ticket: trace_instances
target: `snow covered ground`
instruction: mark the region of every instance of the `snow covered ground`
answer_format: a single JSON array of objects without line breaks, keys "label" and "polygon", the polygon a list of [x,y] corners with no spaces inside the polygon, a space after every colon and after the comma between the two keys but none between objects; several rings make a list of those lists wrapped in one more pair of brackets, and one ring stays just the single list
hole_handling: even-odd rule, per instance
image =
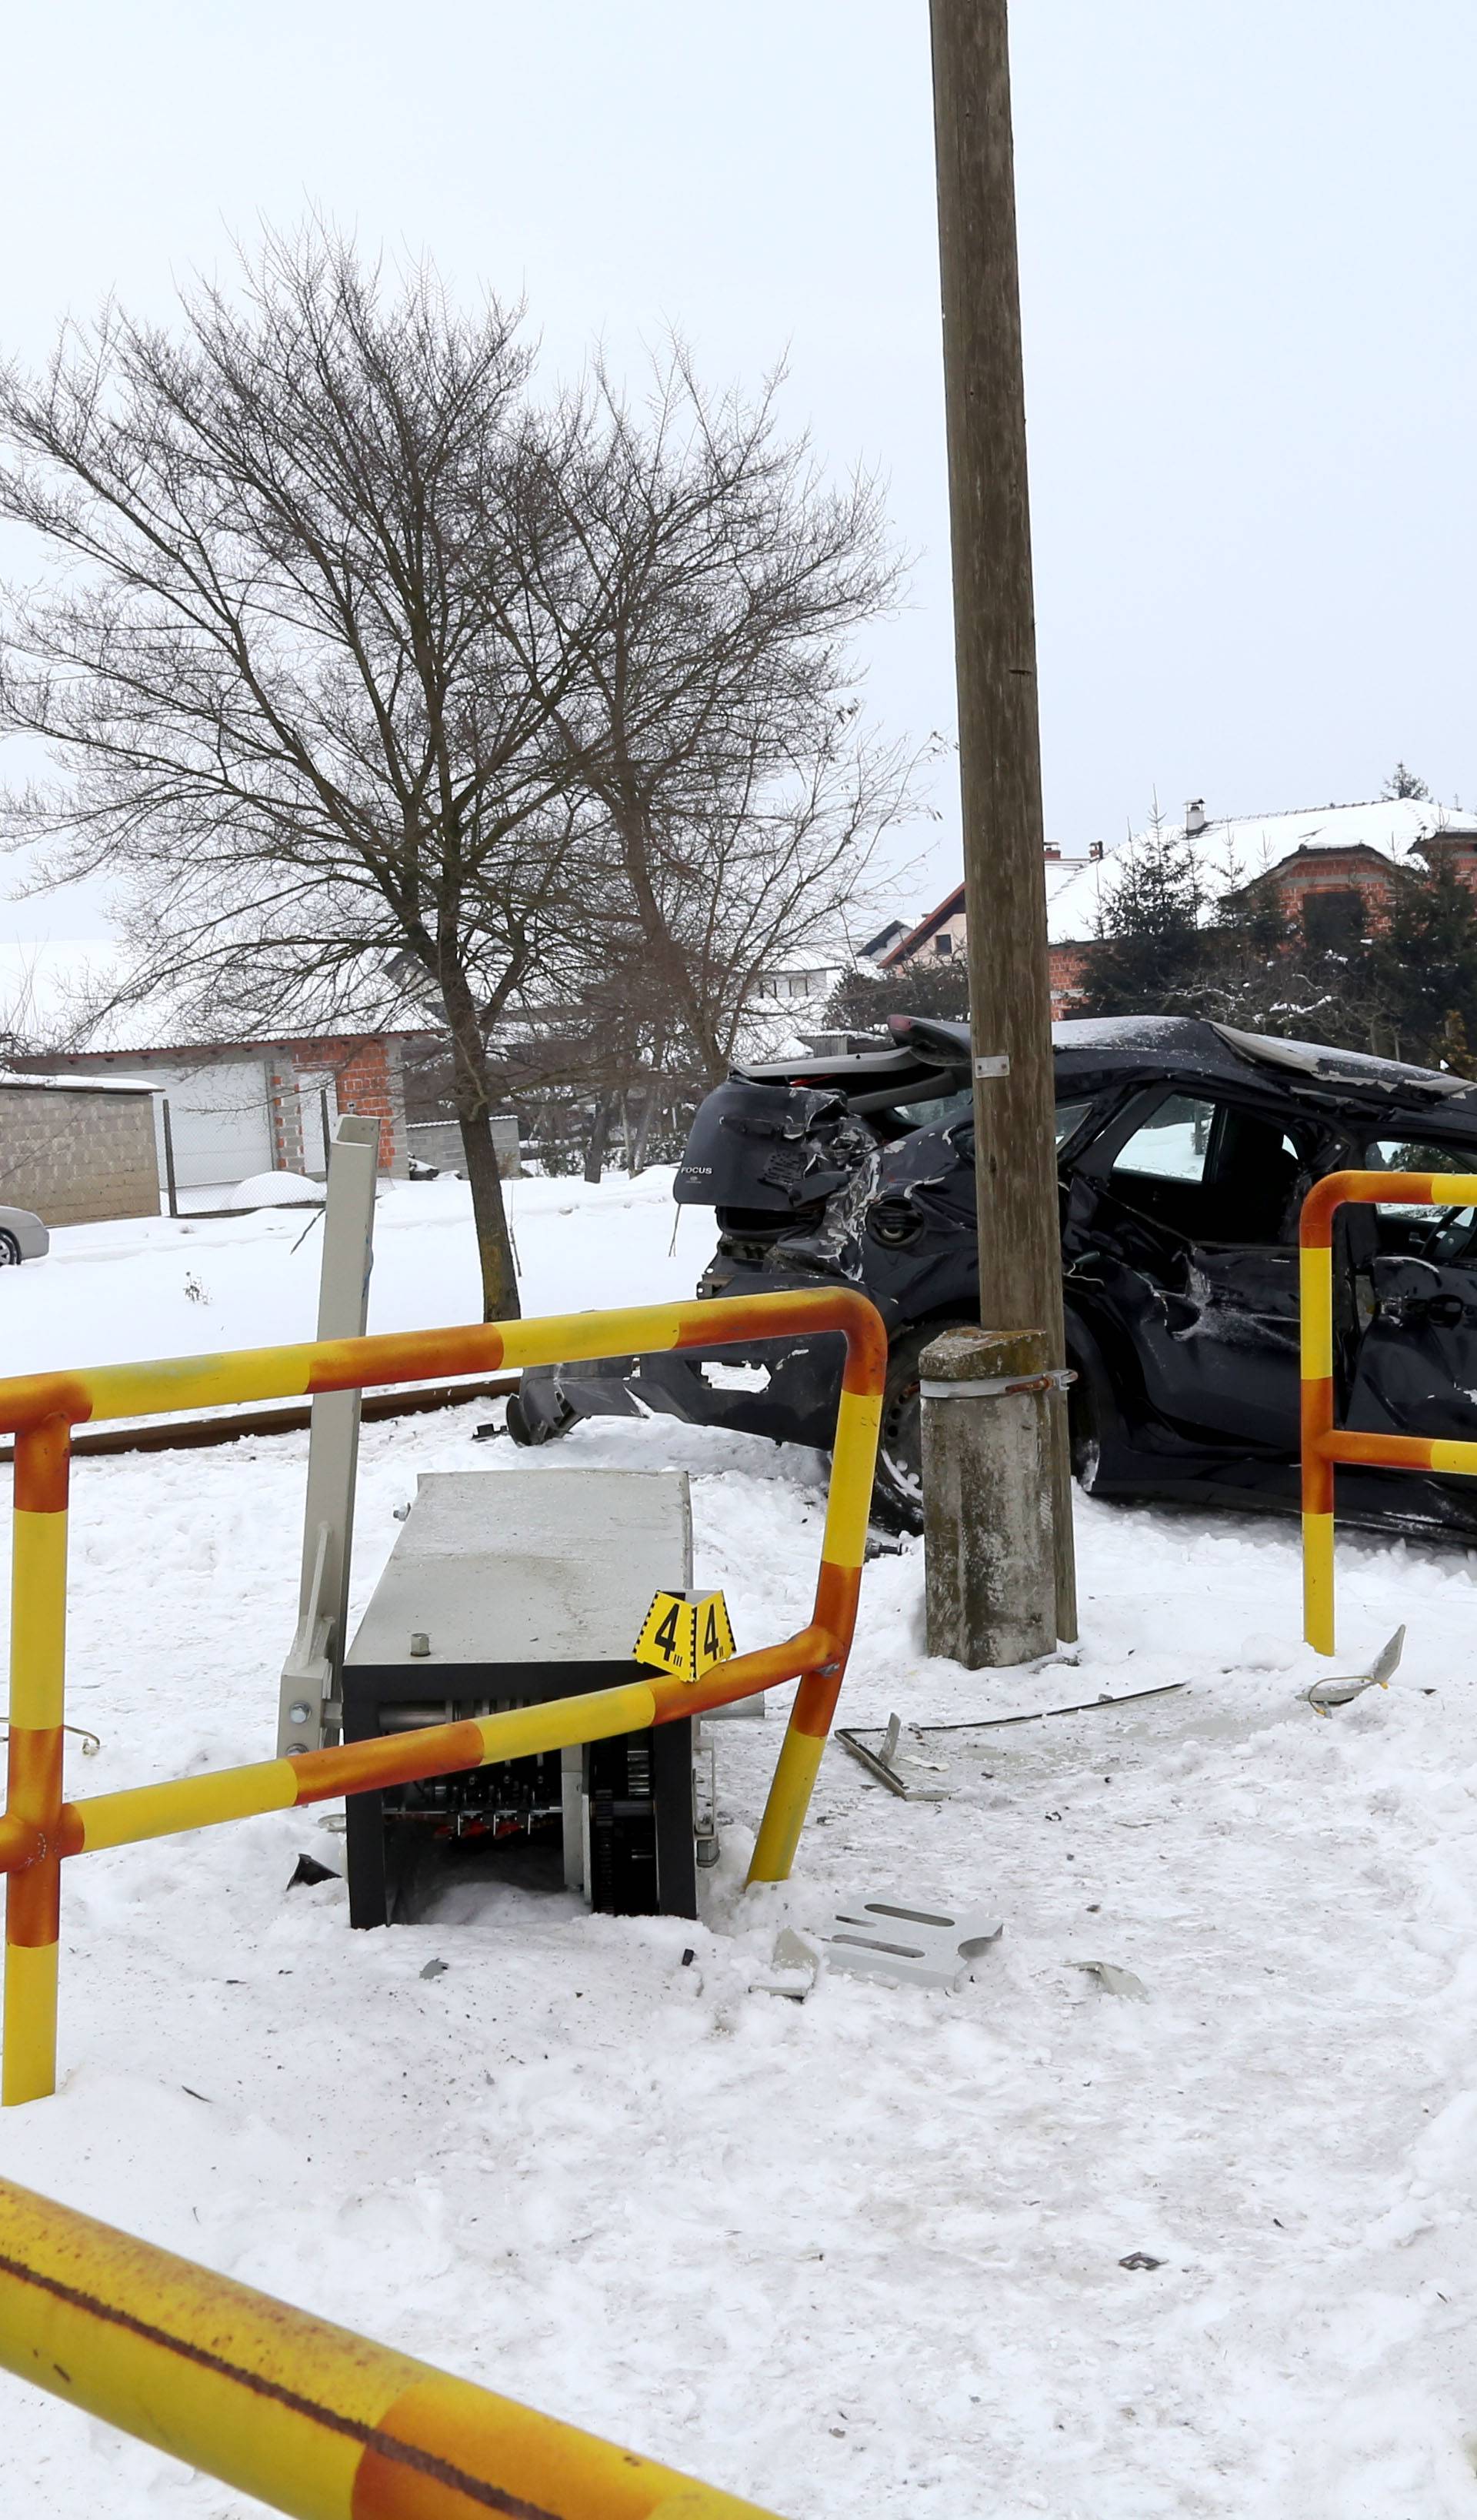
[{"label": "snow covered ground", "polygon": [[[718,1732],[725,1850],[702,1925],[589,1916],[565,1897],[461,1881],[422,1926],[350,1936],[341,1882],[287,1890],[298,1852],[338,1863],[338,1842],[312,1813],[273,1818],[78,1862],[66,1876],[60,2096],[0,2119],[0,2170],[56,2196],[791,2514],[1150,2520],[1161,2514],[1442,2520],[1476,2512],[1477,1712],[1472,1690],[1473,1573],[1465,1555],[1351,1539],[1340,1552],[1341,1666],[1353,1667],[1407,1619],[1408,1654],[1393,1685],[1323,1720],[1306,1705],[1292,1528],[1079,1504],[1083,1645],[1031,1671],[969,1676],[922,1654],[918,1549],[871,1564],[842,1721],[962,1722],[1183,1681],[1135,1708],[934,1737],[952,1798],[903,1806],[831,1746],[792,1884],[743,1895],[743,1863],[781,1733],[778,1717]],[[294,1604],[305,1437],[78,1464],[69,1712],[104,1743],[69,1778],[83,1792],[264,1754]],[[354,1590],[368,1595],[419,1470],[445,1465],[526,1479],[576,1464],[686,1465],[693,1473],[700,1579],[725,1585],[740,1645],[776,1638],[804,1617],[821,1528],[816,1459],[662,1423],[607,1424],[535,1456],[469,1442],[478,1406],[366,1432]],[[57,1235],[53,1260],[0,1280],[6,1370],[309,1334],[317,1237],[282,1213],[225,1223],[94,1228]],[[803,2006],[751,1991],[781,1921],[867,1890],[995,1906],[1006,1932],[968,1988],[947,1997],[829,1977]],[[0,2509],[35,2520],[234,2520],[258,2507],[8,2380],[0,2381]],[[694,1217],[668,1257],[672,1213],[661,1175],[637,1185],[519,1184],[515,1217],[528,1311],[687,1290],[707,1248]],[[450,1320],[471,1311],[474,1268],[462,1188],[441,1183],[391,1190],[382,1201],[372,1327]],[[1134,1970],[1148,2000],[1109,1996],[1077,1962]]]}]

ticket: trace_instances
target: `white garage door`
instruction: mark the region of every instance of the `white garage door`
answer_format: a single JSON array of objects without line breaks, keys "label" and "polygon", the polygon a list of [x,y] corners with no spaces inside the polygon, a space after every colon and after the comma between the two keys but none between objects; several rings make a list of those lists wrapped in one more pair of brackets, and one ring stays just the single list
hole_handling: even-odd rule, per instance
[{"label": "white garage door", "polygon": [[265,1062],[246,1059],[214,1062],[193,1069],[167,1070],[149,1067],[150,1081],[162,1087],[168,1099],[177,1184],[182,1189],[231,1185],[275,1167]]}]

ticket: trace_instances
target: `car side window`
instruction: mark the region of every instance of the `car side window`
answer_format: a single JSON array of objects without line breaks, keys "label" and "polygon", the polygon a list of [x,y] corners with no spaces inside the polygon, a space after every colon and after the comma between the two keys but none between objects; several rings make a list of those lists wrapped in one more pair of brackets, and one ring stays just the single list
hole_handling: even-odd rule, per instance
[{"label": "car side window", "polygon": [[1161,1103],[1132,1136],[1117,1157],[1114,1173],[1174,1182],[1202,1183],[1217,1107],[1210,1100],[1174,1095]]},{"label": "car side window", "polygon": [[[1470,1261],[1477,1253],[1477,1209],[1383,1202],[1372,1209],[1378,1225],[1379,1247],[1386,1252],[1421,1256],[1438,1262]],[[1370,1170],[1477,1176],[1477,1145],[1386,1138],[1369,1143],[1365,1151],[1365,1165]]]},{"label": "car side window", "polygon": [[1092,1107],[1091,1100],[1059,1102],[1055,1107],[1054,1134],[1055,1147],[1058,1151],[1076,1132]]},{"label": "car side window", "polygon": [[1110,1186],[1123,1202],[1196,1242],[1286,1248],[1296,1241],[1298,1207],[1316,1170],[1311,1148],[1304,1148],[1280,1118],[1220,1097],[1172,1094],[1162,1100],[1126,1141],[1111,1169]]},{"label": "car side window", "polygon": [[893,1105],[899,1117],[913,1130],[936,1125],[950,1125],[972,1112],[972,1089],[966,1088],[952,1094]]}]

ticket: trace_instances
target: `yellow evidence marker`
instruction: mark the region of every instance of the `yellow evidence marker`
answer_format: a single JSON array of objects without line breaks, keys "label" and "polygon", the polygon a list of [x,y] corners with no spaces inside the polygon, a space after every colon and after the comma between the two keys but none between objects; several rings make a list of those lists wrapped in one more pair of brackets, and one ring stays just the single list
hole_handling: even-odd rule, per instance
[{"label": "yellow evidence marker", "polygon": [[709,1669],[733,1657],[736,1645],[722,1591],[693,1596],[659,1591],[655,1596],[633,1649],[634,1658],[645,1665],[655,1665],[672,1676],[694,1685]]}]

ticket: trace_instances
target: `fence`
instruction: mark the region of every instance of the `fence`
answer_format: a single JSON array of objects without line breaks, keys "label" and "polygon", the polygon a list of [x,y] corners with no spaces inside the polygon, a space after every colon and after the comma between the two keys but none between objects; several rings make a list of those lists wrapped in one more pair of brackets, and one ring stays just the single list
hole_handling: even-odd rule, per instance
[{"label": "fence", "polygon": [[[0,1380],[0,1429],[15,1433],[9,1793],[0,1824],[0,1869],[8,1873],[2,2099],[10,2105],[55,2091],[61,1864],[74,1855],[643,1729],[800,1680],[750,1865],[751,1880],[787,1877],[834,1709],[855,1624],[886,1359],[886,1333],[872,1303],[851,1289],[834,1288],[338,1340]],[[71,1428],[80,1423],[621,1354],[714,1347],[796,1332],[843,1335],[846,1351],[812,1621],[783,1643],[733,1658],[694,1683],[656,1675],[575,1698],[67,1803],[63,1790],[67,1493]]]},{"label": "fence", "polygon": [[1304,1198],[1300,1219],[1301,1458],[1305,1640],[1321,1653],[1332,1654],[1335,1642],[1334,1547],[1334,1482],[1337,1463],[1477,1474],[1477,1443],[1342,1429],[1334,1425],[1332,1233],[1334,1212],[1344,1203],[1477,1206],[1477,1177],[1350,1170],[1324,1176]]},{"label": "fence", "polygon": [[231,2281],[7,2182],[0,2182],[0,2363],[75,2406],[300,2520],[473,2520],[474,2513],[511,2515],[515,2520],[774,2520],[750,2504]]}]

